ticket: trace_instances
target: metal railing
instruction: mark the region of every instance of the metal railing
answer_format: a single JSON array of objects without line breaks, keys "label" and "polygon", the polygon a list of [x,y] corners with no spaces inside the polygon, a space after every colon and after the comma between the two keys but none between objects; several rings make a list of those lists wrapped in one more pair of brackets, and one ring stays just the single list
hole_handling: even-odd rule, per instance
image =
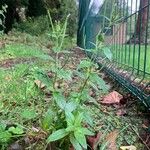
[{"label": "metal railing", "polygon": [[118,16],[118,21],[111,26],[109,34],[105,35],[106,37],[105,44],[112,50],[113,56],[113,60],[112,62],[101,59],[101,55],[98,61],[99,65],[103,65],[105,71],[122,85],[130,91],[136,96],[150,109],[150,18],[150,0],[105,0],[103,5],[101,8],[100,16],[107,16],[100,20],[98,19],[101,18],[97,15],[94,17],[90,15],[90,11],[88,6],[90,2],[90,0],[84,2],[80,0],[79,14],[79,19],[78,42],[78,46],[87,49],[93,48],[91,43],[94,43],[95,41],[97,31],[101,28],[107,27],[108,22],[106,18],[112,17],[112,13],[114,16]]},{"label": "metal railing", "polygon": [[150,25],[150,18],[149,20],[150,14],[150,10],[149,12],[150,6],[150,0],[121,0],[119,1],[117,0],[115,4],[116,4],[115,10],[115,14],[119,14],[121,18],[119,22],[114,25],[113,26],[113,35],[108,38],[107,37],[106,43],[109,44],[112,50],[113,56],[113,63],[107,62],[105,66],[105,71],[114,78],[121,84],[129,90],[135,95],[149,108],[150,108]]}]

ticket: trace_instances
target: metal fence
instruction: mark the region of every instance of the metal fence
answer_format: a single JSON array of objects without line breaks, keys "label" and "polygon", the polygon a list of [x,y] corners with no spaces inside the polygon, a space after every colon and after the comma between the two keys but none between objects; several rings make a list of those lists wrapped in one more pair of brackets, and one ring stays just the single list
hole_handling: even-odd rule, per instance
[{"label": "metal fence", "polygon": [[105,68],[108,73],[120,83],[128,89],[141,100],[146,106],[150,108],[150,57],[149,28],[150,23],[149,20],[150,15],[149,14],[150,1],[148,0],[144,0],[140,1],[136,0],[120,0],[120,2],[117,2],[117,5],[115,9],[115,14],[119,14],[121,17],[121,21],[120,21],[114,25],[113,26],[113,35],[110,42],[110,40],[106,41],[106,43],[111,43],[112,50],[113,54],[113,64],[107,63],[106,68]]},{"label": "metal fence", "polygon": [[[150,0],[111,0],[112,4],[110,8],[110,0],[105,0],[106,3],[103,4],[104,9],[102,16],[106,15],[111,14],[118,16],[118,21],[113,24],[109,29],[111,30],[110,34],[106,35],[105,44],[111,48],[113,55],[113,62],[107,61],[99,58],[99,65],[104,64],[104,69],[107,73],[135,95],[150,109],[150,18]],[[88,23],[91,19],[87,17],[87,25],[85,25],[85,35],[89,37],[89,33],[91,30],[91,26],[86,27],[90,23]],[[93,26],[97,27],[97,24],[101,24],[103,21],[103,25],[108,29],[106,25],[107,20],[105,16],[102,22],[97,21]],[[85,44],[85,48],[92,48],[87,44],[88,40]],[[90,41],[94,42],[93,39]]]}]

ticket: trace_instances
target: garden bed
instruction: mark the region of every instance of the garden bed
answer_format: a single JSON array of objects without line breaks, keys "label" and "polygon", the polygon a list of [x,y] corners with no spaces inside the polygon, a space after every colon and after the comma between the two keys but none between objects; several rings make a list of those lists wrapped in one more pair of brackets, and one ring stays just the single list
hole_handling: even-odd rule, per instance
[{"label": "garden bed", "polygon": [[[13,150],[16,149],[20,150],[23,149],[27,149],[42,150],[47,148],[49,150],[60,146],[59,142],[51,144],[47,144],[47,140],[51,133],[50,129],[47,130],[47,124],[43,125],[43,121],[48,113],[48,118],[52,115],[49,111],[49,108],[52,103],[52,99],[53,99],[51,91],[44,82],[38,78],[38,85],[35,77],[37,72],[47,74],[49,79],[53,78],[54,74],[50,67],[51,67],[49,59],[36,58],[36,59],[28,57],[26,52],[26,59],[19,58],[22,56],[17,56],[17,59],[9,59],[6,57],[1,64],[2,68],[0,70],[0,89],[1,87],[0,95],[1,99],[0,104],[0,118],[1,122],[0,139],[0,148]],[[96,69],[96,71],[100,78],[104,79],[108,88],[105,92],[100,89],[99,92],[95,92],[92,88],[89,94],[91,96],[91,100],[84,103],[84,107],[90,112],[93,123],[92,129],[96,135],[91,137],[87,136],[88,148],[95,146],[101,147],[104,146],[111,150],[119,149],[120,146],[133,145],[139,149],[143,150],[145,146],[149,146],[147,133],[144,133],[144,139],[140,134],[143,129],[143,121],[146,120],[146,115],[141,112],[142,106],[139,105],[134,97],[125,91],[116,83],[103,73]],[[61,61],[61,65],[67,70],[76,71],[79,63],[87,57],[79,48],[75,48],[64,54],[65,53],[61,53],[58,56],[59,61]],[[58,80],[54,86],[58,89],[63,89],[66,98],[73,90],[78,90],[78,84],[82,83],[83,79],[81,81],[80,77],[74,74],[69,81]],[[103,105],[102,103],[104,96],[114,91],[118,91],[123,97],[121,103],[110,105]],[[55,56],[50,49],[46,49],[47,53],[51,56]],[[8,45],[10,54],[11,50],[11,46],[12,46],[14,52],[14,45],[10,45]],[[65,74],[62,78],[66,78],[69,74]],[[147,126],[146,121],[144,128],[145,131]],[[45,49],[40,52],[45,54]],[[24,44],[20,49],[25,47],[27,47]],[[50,119],[46,118],[46,122]],[[30,63],[27,63],[29,58]],[[108,142],[108,145],[104,145]]]}]

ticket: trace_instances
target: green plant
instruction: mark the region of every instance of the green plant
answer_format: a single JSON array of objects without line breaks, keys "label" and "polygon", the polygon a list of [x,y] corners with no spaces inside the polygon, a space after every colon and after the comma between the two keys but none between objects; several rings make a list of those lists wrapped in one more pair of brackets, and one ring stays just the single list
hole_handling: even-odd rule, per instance
[{"label": "green plant", "polygon": [[41,36],[41,35],[46,33],[47,31],[48,33],[49,27],[48,21],[47,18],[46,14],[45,16],[44,16],[45,15],[34,18],[26,18],[28,19],[24,22],[18,23],[16,23],[12,26],[17,30],[21,32],[28,33],[35,36]]},{"label": "green plant", "polygon": [[2,6],[2,10],[0,10],[0,35],[4,33],[3,32],[5,28],[4,24],[6,16],[5,18],[5,14],[7,10],[7,5],[3,5],[5,6]]},{"label": "green plant", "polygon": [[[82,59],[75,70],[70,70],[67,66],[69,60],[62,60],[61,57],[63,55],[65,59],[65,56],[70,54],[70,51],[63,50],[63,45],[66,35],[66,31],[67,23],[69,16],[66,19],[63,25],[58,21],[53,24],[49,11],[48,10],[49,19],[52,29],[52,33],[49,35],[55,46],[52,48],[53,54],[53,58],[51,58],[49,62],[50,66],[49,72],[51,73],[51,77],[47,75],[47,71],[40,69],[35,70],[34,75],[36,80],[40,80],[47,88],[50,92],[52,96],[51,99],[50,106],[45,114],[41,123],[42,128],[50,134],[47,140],[47,144],[48,143],[56,141],[59,141],[58,147],[62,149],[68,149],[72,145],[75,149],[79,150],[83,148],[87,149],[88,146],[86,140],[86,135],[94,135],[93,124],[90,112],[87,109],[85,104],[90,101],[96,105],[98,103],[90,96],[90,91],[93,90],[98,94],[102,91],[102,92],[106,92],[108,88],[104,81],[98,76],[97,71],[98,66],[94,62],[94,54],[92,59],[86,58]],[[72,79],[77,77],[77,81],[73,84],[69,85],[69,82],[72,82]]]},{"label": "green plant", "polygon": [[7,148],[7,144],[14,138],[22,136],[24,133],[23,127],[19,125],[8,127],[7,127],[6,123],[1,122],[0,125],[0,147],[1,149],[5,149],[6,146]]}]

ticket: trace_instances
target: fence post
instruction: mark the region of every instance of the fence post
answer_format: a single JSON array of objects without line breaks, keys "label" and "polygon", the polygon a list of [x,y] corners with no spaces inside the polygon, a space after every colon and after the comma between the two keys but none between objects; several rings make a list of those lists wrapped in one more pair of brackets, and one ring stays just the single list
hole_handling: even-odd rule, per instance
[{"label": "fence post", "polygon": [[[100,17],[98,13],[102,4],[103,4],[104,0],[94,1],[93,2],[90,0],[79,0],[79,21],[78,28],[77,41],[77,45],[83,48],[90,49],[96,48],[95,47],[96,37],[99,32],[100,28]],[[97,13],[94,12],[96,11]]]},{"label": "fence post", "polygon": [[79,17],[78,21],[79,20],[78,24],[77,39],[77,45],[82,48],[85,48],[85,42],[84,44],[85,36],[85,30],[86,18],[89,7],[90,0],[79,0],[79,13],[78,17],[79,15],[78,19]]}]

